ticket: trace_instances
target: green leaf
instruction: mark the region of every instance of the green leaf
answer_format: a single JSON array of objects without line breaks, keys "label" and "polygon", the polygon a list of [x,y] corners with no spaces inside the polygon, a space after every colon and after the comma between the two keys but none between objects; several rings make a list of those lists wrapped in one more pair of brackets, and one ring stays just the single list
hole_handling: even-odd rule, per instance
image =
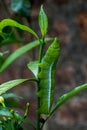
[{"label": "green leaf", "polygon": [[21,121],[20,121],[13,119],[5,119],[7,120],[2,120],[1,122],[2,130],[23,130],[22,126],[21,125]]},{"label": "green leaf", "polygon": [[2,38],[6,38],[7,37],[6,33],[3,33],[3,29],[8,26],[16,27],[22,30],[27,31],[33,35],[38,39],[40,38],[38,36],[30,27],[20,24],[14,20],[10,19],[5,19],[1,21],[0,24],[0,35],[4,37]]},{"label": "green leaf", "polygon": [[22,15],[22,16],[29,17],[30,15],[30,11],[31,5],[29,0],[11,0],[11,6],[12,10]]},{"label": "green leaf", "polygon": [[22,108],[21,104],[18,104],[20,103],[16,100],[12,99],[5,99],[5,101],[4,102],[6,107],[13,108]]},{"label": "green leaf", "polygon": [[23,117],[21,116],[16,112],[13,113],[14,118],[18,120],[19,121],[23,121]]},{"label": "green leaf", "polygon": [[0,116],[4,117],[2,116],[9,117],[13,118],[19,121],[23,121],[23,117],[18,114],[18,113],[13,110],[8,109],[10,108],[0,106]]},{"label": "green leaf", "polygon": [[69,92],[63,95],[58,99],[57,103],[54,108],[52,112],[50,113],[52,114],[54,112],[62,105],[67,101],[80,92],[85,89],[87,89],[87,83],[85,84],[84,84],[75,88]]},{"label": "green leaf", "polygon": [[32,71],[35,76],[36,77],[37,77],[38,71],[38,61],[33,61],[28,63],[28,68]]},{"label": "green leaf", "polygon": [[48,19],[43,9],[43,5],[42,4],[39,15],[39,20],[38,20],[41,32],[43,37],[46,35],[48,26]]},{"label": "green leaf", "polygon": [[10,111],[7,107],[4,107],[0,106],[0,116],[4,117],[2,116],[12,117],[12,115]]},{"label": "green leaf", "polygon": [[13,93],[6,93],[2,95],[5,99],[10,98],[14,98],[21,99],[23,98],[18,95]]},{"label": "green leaf", "polygon": [[4,102],[6,106],[12,108],[10,107],[15,108],[21,108],[21,106],[18,101],[18,100],[15,99],[22,99],[24,98],[13,93],[6,93],[1,95],[4,99]]},{"label": "green leaf", "polygon": [[39,45],[39,40],[32,42],[18,49],[9,56],[5,61],[0,68],[0,72],[1,72],[7,68],[10,64],[22,55],[28,51]]},{"label": "green leaf", "polygon": [[[5,61],[0,68],[0,72],[4,71],[10,64],[22,55],[28,51],[32,49],[40,44],[40,42],[41,41],[37,40],[35,41],[34,41],[18,49],[9,56]],[[53,40],[52,38],[46,38],[45,41],[47,42]]]},{"label": "green leaf", "polygon": [[16,80],[12,80],[7,82],[0,85],[0,95],[4,93],[8,90],[26,81],[30,79],[18,79]]}]

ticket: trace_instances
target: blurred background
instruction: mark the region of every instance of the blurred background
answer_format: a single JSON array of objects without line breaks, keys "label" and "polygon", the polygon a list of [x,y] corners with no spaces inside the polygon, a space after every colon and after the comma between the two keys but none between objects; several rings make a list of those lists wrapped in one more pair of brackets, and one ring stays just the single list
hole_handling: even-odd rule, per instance
[{"label": "blurred background", "polygon": [[[44,5],[44,9],[48,17],[49,23],[49,27],[47,36],[55,37],[55,36],[59,38],[60,45],[61,49],[61,55],[57,66],[56,79],[55,96],[55,100],[54,105],[58,98],[58,97],[77,86],[87,82],[87,0],[31,0],[27,0],[27,5],[26,2],[23,5],[23,0],[19,0],[20,6],[20,8],[17,8],[18,1],[16,0],[4,0],[0,0],[0,20],[4,19],[5,18],[11,18],[23,24],[27,25],[31,27],[39,34],[40,34],[38,23],[38,14],[40,9],[40,5],[42,4]],[[82,130],[87,130],[87,90],[85,90],[73,98],[64,105],[63,106],[59,108],[48,122],[48,130]],[[2,73],[0,75],[0,84],[6,81],[13,79],[31,77],[33,76],[31,72],[27,69],[26,65],[31,59],[35,59],[38,55],[38,48],[37,48],[27,53],[17,60],[11,65]],[[31,81],[20,86],[13,88],[11,91],[16,93],[23,97],[24,99],[20,101],[20,102],[24,110],[25,109],[25,105],[28,100],[31,104],[30,113],[29,118],[33,120],[35,123],[36,113],[36,98],[35,94],[36,90],[35,83],[34,85]],[[3,44],[2,46],[2,39],[0,39],[1,40],[0,51],[6,50],[10,50],[10,53],[14,51],[25,43],[22,42],[18,43],[16,40],[14,44]],[[15,37],[21,40],[31,41],[35,39],[34,38],[29,34],[25,32],[23,33],[18,30],[14,30],[16,36]],[[19,111],[22,113],[22,110]]]}]

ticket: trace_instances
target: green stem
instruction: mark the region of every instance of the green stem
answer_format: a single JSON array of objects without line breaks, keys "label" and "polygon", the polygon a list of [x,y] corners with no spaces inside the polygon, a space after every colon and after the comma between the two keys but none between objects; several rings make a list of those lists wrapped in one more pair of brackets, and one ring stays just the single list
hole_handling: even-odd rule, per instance
[{"label": "green stem", "polygon": [[[36,130],[40,130],[40,115],[37,111],[37,128]],[[40,108],[40,98],[38,96],[37,101],[37,110]],[[38,90],[37,91],[41,90],[39,88],[39,82],[38,80],[37,87],[38,85]]]},{"label": "green stem", "polygon": [[45,43],[44,38],[43,38],[41,43],[40,45],[40,49],[39,60],[39,64],[41,62],[43,54],[43,50]]},{"label": "green stem", "polygon": [[[44,41],[44,37],[42,41],[42,43],[40,40],[40,45],[39,58],[39,64],[41,62],[43,54],[43,49],[45,44]],[[40,115],[41,114],[37,113],[37,130],[41,130],[40,125]],[[40,98],[38,96],[38,100],[37,103],[38,101],[37,109],[41,108],[40,107]],[[39,82],[39,78],[38,80],[38,84],[37,82],[38,87],[38,91],[40,91]],[[39,67],[38,72],[39,73],[41,69]]]}]

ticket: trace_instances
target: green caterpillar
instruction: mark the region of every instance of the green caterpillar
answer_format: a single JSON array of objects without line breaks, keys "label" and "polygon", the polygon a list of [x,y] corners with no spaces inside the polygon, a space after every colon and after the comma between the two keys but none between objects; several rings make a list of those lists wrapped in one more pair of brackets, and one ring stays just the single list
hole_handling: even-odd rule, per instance
[{"label": "green caterpillar", "polygon": [[38,111],[41,114],[49,114],[50,112],[51,107],[53,102],[54,94],[55,78],[56,66],[57,62],[60,52],[60,50],[58,40],[59,39],[55,38],[53,43],[51,44],[42,60],[40,64],[39,65],[39,66],[41,70],[38,75],[39,81],[39,86],[40,90],[37,94],[40,99],[40,107]]}]

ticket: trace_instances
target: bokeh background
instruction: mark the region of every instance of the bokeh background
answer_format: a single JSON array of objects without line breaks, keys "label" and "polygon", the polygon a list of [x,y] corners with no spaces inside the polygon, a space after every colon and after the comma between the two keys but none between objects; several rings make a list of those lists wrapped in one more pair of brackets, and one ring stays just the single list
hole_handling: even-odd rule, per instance
[{"label": "bokeh background", "polygon": [[[58,97],[72,89],[76,86],[80,85],[87,82],[87,0],[30,0],[29,16],[26,16],[12,10],[11,7],[11,1],[9,0],[0,0],[0,20],[4,19],[5,18],[11,18],[16,19],[16,20],[32,27],[38,34],[40,33],[38,23],[38,15],[41,3],[42,4],[44,4],[44,9],[48,17],[49,23],[49,27],[47,36],[58,37],[59,39],[61,50],[61,55],[57,66],[56,77],[55,98],[54,104],[57,101]],[[61,107],[55,113],[49,121],[46,127],[48,127],[47,130],[80,130],[87,130],[87,90],[85,90],[73,98]],[[0,75],[0,84],[4,82],[12,79],[29,77],[33,76],[26,66],[26,65],[31,59],[35,59],[38,55],[38,48],[35,49],[27,53],[23,56],[17,60],[11,65],[2,73]],[[20,101],[23,109],[25,109],[26,102],[30,102],[31,103],[29,119],[31,119],[35,124],[36,112],[36,98],[35,94],[36,90],[35,84],[32,83],[32,82],[28,82],[20,86],[13,88],[11,91],[16,93],[25,98]],[[13,44],[7,45],[0,47],[0,51],[6,50],[10,50],[10,53],[14,51],[18,48],[23,45],[23,43],[19,44]],[[30,35],[25,32],[23,36],[25,40],[30,41],[34,40],[34,38]],[[21,38],[21,35],[17,34],[17,38]],[[23,110],[20,110],[21,115],[23,112]],[[31,130],[27,125],[26,128]]]}]

